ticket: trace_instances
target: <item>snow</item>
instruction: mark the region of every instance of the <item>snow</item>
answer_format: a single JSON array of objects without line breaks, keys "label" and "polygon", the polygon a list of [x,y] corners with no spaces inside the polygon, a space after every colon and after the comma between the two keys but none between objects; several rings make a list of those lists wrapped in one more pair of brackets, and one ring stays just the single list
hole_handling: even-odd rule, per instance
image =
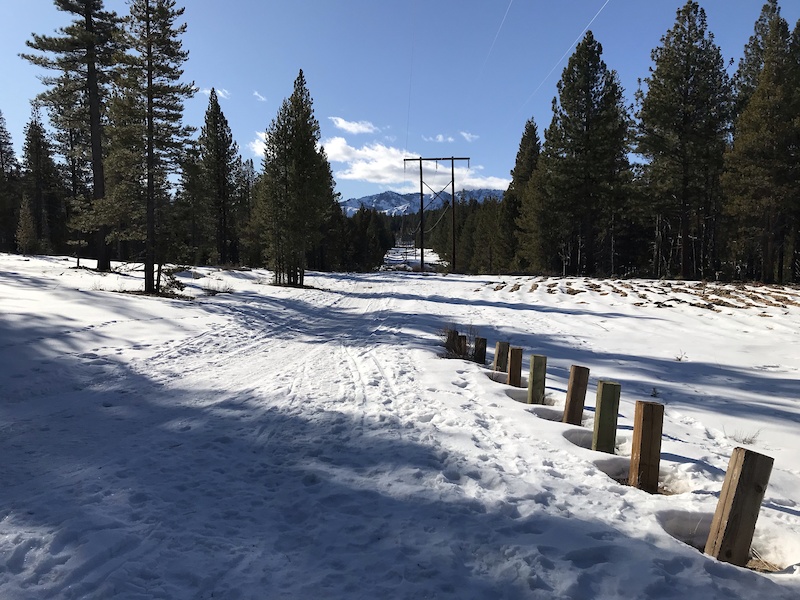
[{"label": "snow", "polygon": [[[227,271],[197,266],[179,274],[192,300],[152,298],[120,292],[142,288],[140,267],[126,264],[107,275],[76,268],[70,259],[0,254],[0,454],[4,458],[0,494],[0,597],[7,599],[72,598],[175,599],[348,598],[797,598],[800,594],[800,411],[797,380],[800,367],[800,292],[794,288],[674,282],[438,275],[391,271],[360,275],[310,273],[306,290],[273,287],[266,271]],[[748,448],[776,458],[752,546],[778,573],[764,574],[715,561],[693,547],[705,542],[731,452],[745,440]],[[494,381],[488,368],[467,361],[441,359],[441,330],[452,325],[490,339],[508,341],[530,353],[548,355],[547,407],[519,403],[525,392]],[[665,404],[660,495],[623,486],[630,452],[634,403],[651,399]],[[623,385],[616,456],[589,450],[597,380],[614,379]],[[582,427],[561,424],[569,365],[581,364],[592,369]]]}]

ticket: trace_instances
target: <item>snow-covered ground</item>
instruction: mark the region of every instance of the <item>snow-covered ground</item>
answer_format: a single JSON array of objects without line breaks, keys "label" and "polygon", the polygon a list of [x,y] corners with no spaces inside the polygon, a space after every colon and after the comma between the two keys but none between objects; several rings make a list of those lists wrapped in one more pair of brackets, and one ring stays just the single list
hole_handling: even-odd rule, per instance
[{"label": "snow-covered ground", "polygon": [[[141,272],[128,266],[106,275],[76,269],[68,259],[0,255],[0,599],[81,598],[163,599],[600,598],[797,599],[800,595],[800,293],[797,289],[669,282],[425,275],[419,273],[309,274],[307,290],[272,287],[269,272],[193,268],[179,275],[194,300],[160,299],[120,293],[141,288]],[[731,452],[741,442],[776,459],[756,530],[754,550],[780,572],[766,575],[719,562],[691,547],[705,542]],[[530,353],[548,355],[547,407],[516,402],[525,393],[492,380],[486,367],[464,361],[440,359],[442,330],[451,324],[490,339],[508,341]],[[634,402],[644,399],[666,404],[660,478],[664,494],[653,495],[622,485],[630,451]],[[597,379],[614,379],[622,384],[617,457],[588,450]],[[559,423],[571,363],[591,368],[583,428]]]}]

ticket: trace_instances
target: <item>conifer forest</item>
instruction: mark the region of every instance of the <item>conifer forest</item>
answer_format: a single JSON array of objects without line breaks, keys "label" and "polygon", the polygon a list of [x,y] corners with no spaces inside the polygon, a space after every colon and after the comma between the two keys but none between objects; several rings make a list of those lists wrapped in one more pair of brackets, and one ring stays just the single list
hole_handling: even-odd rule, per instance
[{"label": "conifer forest", "polygon": [[[531,119],[524,125],[509,188],[481,204],[462,191],[455,202],[425,214],[425,242],[460,272],[744,280],[785,283],[800,281],[800,21],[792,27],[782,16],[778,0],[766,1],[737,66],[729,71],[699,2],[688,0],[651,54],[651,66],[636,90],[623,90],[613,66],[604,63],[602,43],[587,30],[560,75],[547,128]],[[40,67],[46,90],[34,99],[19,159],[0,111],[0,252],[69,254],[97,259],[98,270],[109,270],[112,260],[143,262],[146,293],[156,293],[164,286],[163,264],[267,265],[280,285],[303,285],[305,271],[370,270],[381,265],[385,252],[400,240],[413,241],[419,232],[419,214],[393,217],[365,208],[348,218],[341,209],[308,83],[301,69],[276,115],[267,115],[266,149],[262,163],[243,158],[213,89],[202,124],[184,123],[183,106],[198,88],[184,77],[183,66],[190,58],[180,39],[188,26],[175,0],[131,0],[126,16],[105,10],[102,0],[54,0],[54,7],[73,20],[59,31],[34,33],[19,57]]]}]

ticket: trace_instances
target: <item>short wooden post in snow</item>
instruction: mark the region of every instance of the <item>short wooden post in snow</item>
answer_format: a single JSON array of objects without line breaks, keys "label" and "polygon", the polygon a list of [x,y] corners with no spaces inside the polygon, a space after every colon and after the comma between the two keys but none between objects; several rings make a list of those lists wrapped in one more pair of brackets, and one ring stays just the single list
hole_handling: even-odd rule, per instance
[{"label": "short wooden post in snow", "polygon": [[616,434],[621,386],[617,383],[606,381],[599,381],[597,389],[594,430],[592,450],[614,454],[616,439]]},{"label": "short wooden post in snow", "polygon": [[508,377],[507,381],[508,385],[516,387],[521,387],[521,376],[523,352],[523,348],[510,348],[508,362]]},{"label": "short wooden post in snow", "polygon": [[575,425],[581,425],[590,370],[586,367],[576,365],[572,365],[570,371],[570,375],[567,392],[565,408],[563,418],[563,422]]},{"label": "short wooden post in snow", "polygon": [[467,335],[458,335],[457,339],[457,343],[456,352],[459,357],[466,357],[467,353]]},{"label": "short wooden post in snow", "polygon": [[485,365],[486,360],[487,338],[478,337],[475,339],[474,354],[474,361],[479,364]]},{"label": "short wooden post in snow", "polygon": [[643,401],[637,401],[635,410],[631,460],[628,484],[651,493],[657,493],[660,462],[660,454],[663,423],[664,406],[659,403]]},{"label": "short wooden post in snow", "polygon": [[446,350],[448,353],[455,354],[457,349],[458,331],[454,329],[448,329],[446,332],[447,335],[445,345]]},{"label": "short wooden post in snow", "polygon": [[507,367],[510,344],[509,342],[497,342],[496,344],[495,355],[492,370],[507,373]]},{"label": "short wooden post in snow", "polygon": [[761,504],[769,481],[774,459],[766,456],[737,446],[732,454],[704,552],[718,560],[740,566],[745,566],[749,560],[750,548]]},{"label": "short wooden post in snow", "polygon": [[529,372],[527,404],[543,404],[545,396],[545,385],[547,357],[542,355],[532,355],[530,359],[530,367]]}]

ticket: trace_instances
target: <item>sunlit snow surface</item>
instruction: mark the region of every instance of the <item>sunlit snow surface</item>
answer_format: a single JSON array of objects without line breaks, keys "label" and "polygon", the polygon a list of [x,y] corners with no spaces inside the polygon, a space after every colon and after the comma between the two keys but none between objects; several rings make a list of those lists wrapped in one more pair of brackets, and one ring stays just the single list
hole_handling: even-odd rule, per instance
[{"label": "sunlit snow surface", "polygon": [[[121,293],[142,288],[141,268],[129,264],[108,275],[75,268],[73,259],[0,255],[0,599],[82,598],[162,599],[593,598],[799,598],[800,589],[800,291],[790,288],[647,281],[451,276],[389,271],[363,275],[310,273],[305,290],[273,287],[268,271],[229,271],[196,267],[179,273],[194,300],[160,299]],[[693,548],[704,543],[731,452],[744,439],[749,448],[776,458],[754,539],[754,550],[782,571],[768,576],[715,561]],[[531,353],[548,355],[547,407],[523,405],[524,392],[493,381],[483,365],[439,358],[443,328],[473,329],[489,340],[489,361],[498,339],[525,348],[524,373]],[[615,481],[626,476],[636,399],[665,403],[660,495],[650,495]],[[616,456],[590,451],[596,380],[615,379],[623,385]],[[583,428],[559,424],[571,363],[592,369]]]}]

